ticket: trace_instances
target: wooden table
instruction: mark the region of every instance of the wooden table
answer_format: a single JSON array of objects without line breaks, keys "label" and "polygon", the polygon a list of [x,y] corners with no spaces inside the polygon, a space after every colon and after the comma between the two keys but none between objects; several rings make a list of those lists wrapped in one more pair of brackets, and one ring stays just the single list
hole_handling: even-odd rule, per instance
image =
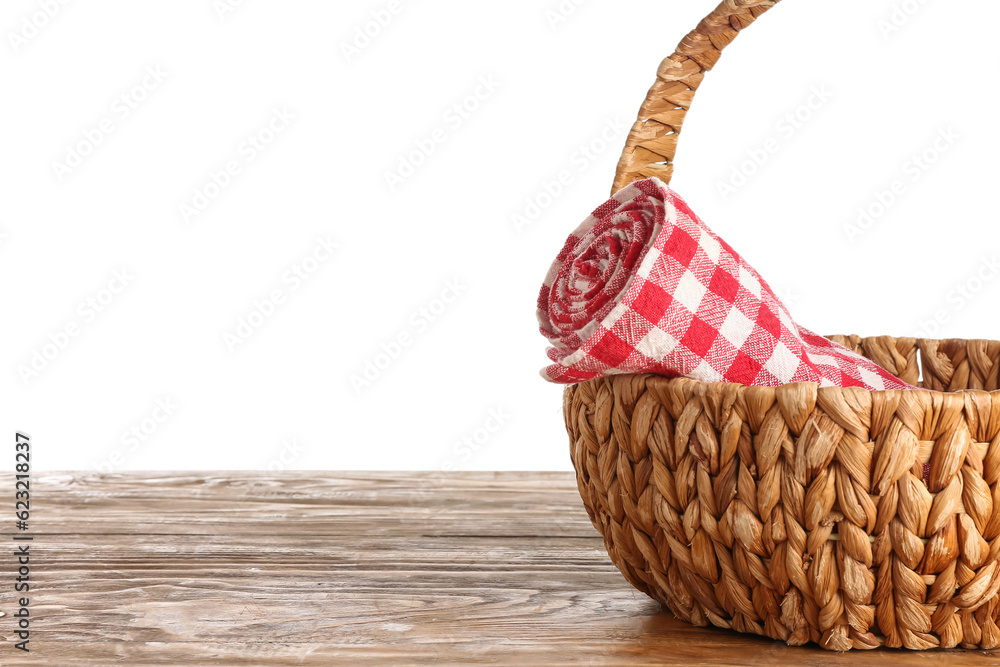
[{"label": "wooden table", "polygon": [[[64,666],[118,664],[280,665],[494,663],[534,664],[835,665],[1000,665],[1000,653],[959,651],[911,652],[887,650],[833,654],[814,647],[791,648],[769,640],[683,624],[655,602],[634,590],[610,563],[600,537],[588,520],[571,473],[274,473],[235,471],[204,473],[35,473],[32,481],[30,655],[13,649],[14,558],[0,558],[0,628],[8,642],[0,645],[0,664]],[[1,539],[12,545],[13,521],[5,521]]]}]

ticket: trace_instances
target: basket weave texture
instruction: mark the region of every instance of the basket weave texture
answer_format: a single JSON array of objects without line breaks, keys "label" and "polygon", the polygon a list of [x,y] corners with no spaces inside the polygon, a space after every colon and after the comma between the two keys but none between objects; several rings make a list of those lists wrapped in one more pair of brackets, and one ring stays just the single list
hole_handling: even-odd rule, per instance
[{"label": "basket weave texture", "polygon": [[[668,606],[679,618],[696,625],[713,625],[781,640],[796,646],[812,641],[828,649],[965,647],[991,649],[1000,647],[1000,382],[1000,341],[830,336],[834,340],[872,360],[907,383],[930,391],[874,391],[799,383],[776,387],[757,387],[648,375],[619,375],[570,385],[564,392],[564,414],[580,494],[614,564],[634,587]],[[669,182],[680,126],[705,72],[714,65],[725,45],[775,2],[726,0],[664,61],[628,139],[612,192],[635,180],[653,176]]]},{"label": "basket weave texture", "polygon": [[[908,382],[945,391],[872,391],[799,383],[770,388],[636,374],[599,378],[566,388],[564,412],[579,489],[590,518],[602,535],[612,561],[634,587],[668,606],[680,618],[698,626],[710,624],[798,644],[814,641],[827,649],[874,648],[880,645],[918,649],[953,646],[992,648],[1000,647],[998,554],[1000,530],[1000,392],[995,391],[1000,369],[1000,342],[840,337],[831,338],[874,360],[894,351],[900,364],[887,367]],[[916,350],[921,349],[924,381],[917,383]]]}]

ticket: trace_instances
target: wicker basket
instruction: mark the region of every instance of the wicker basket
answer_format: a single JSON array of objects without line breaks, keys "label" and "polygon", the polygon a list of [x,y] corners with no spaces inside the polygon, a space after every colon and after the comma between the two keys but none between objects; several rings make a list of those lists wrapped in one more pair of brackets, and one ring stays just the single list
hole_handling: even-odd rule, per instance
[{"label": "wicker basket", "polygon": [[[931,391],[870,391],[795,383],[773,388],[626,374],[579,383],[564,390],[564,413],[581,497],[614,563],[630,583],[692,624],[720,626],[800,645],[812,641],[828,649],[968,647],[990,649],[999,647],[1000,511],[1000,341],[831,336],[906,381]],[[651,175],[669,182],[678,133],[695,91],[726,45],[775,2],[726,0],[681,42],[675,54],[664,60],[628,139],[612,191]]]}]

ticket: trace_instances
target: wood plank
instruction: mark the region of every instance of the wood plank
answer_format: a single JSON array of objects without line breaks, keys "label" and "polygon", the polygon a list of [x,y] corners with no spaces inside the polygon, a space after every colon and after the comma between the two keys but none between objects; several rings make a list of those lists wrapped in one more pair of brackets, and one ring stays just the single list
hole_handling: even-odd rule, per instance
[{"label": "wood plank", "polygon": [[[350,473],[215,471],[208,473],[43,473],[32,481],[32,653],[13,650],[11,563],[0,566],[9,582],[0,582],[0,629],[8,642],[0,646],[0,664],[92,665],[121,664],[274,665],[496,663],[554,665],[569,664],[832,665],[854,660],[866,665],[999,664],[996,652],[940,651],[923,653],[883,650],[841,656],[813,647],[794,647],[713,628],[692,628],[629,585],[607,558],[601,538],[588,521],[572,473]],[[6,524],[0,534],[10,545],[13,526]]]}]

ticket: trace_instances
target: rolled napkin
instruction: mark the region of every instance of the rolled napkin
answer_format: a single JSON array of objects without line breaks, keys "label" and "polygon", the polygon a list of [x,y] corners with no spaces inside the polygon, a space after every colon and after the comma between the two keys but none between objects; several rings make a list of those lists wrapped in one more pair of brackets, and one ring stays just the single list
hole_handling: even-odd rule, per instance
[{"label": "rolled napkin", "polygon": [[789,382],[815,382],[822,386],[857,386],[872,390],[913,388],[871,361],[798,325],[761,276],[694,214],[684,201],[658,178],[635,181],[596,209],[570,236],[549,271],[539,296],[537,314],[541,332],[552,343],[547,355],[554,362],[541,371],[544,378],[555,383],[574,383],[612,374],[654,373],[669,376],[684,376],[707,382],[727,382],[775,387]]}]

